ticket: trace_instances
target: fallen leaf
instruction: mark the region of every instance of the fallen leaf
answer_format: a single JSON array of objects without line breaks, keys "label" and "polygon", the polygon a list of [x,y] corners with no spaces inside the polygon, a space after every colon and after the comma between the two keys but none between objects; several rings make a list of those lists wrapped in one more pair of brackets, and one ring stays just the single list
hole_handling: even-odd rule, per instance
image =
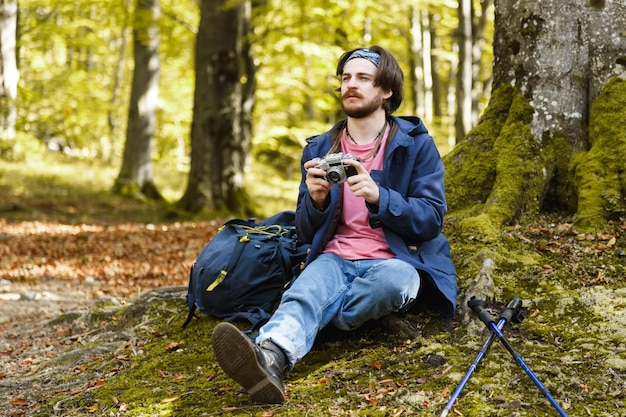
[{"label": "fallen leaf", "polygon": [[179,400],[179,397],[169,397],[171,398],[166,398],[161,401],[164,403],[171,403],[175,402]]},{"label": "fallen leaf", "polygon": [[69,388],[65,388],[63,389],[58,389],[53,391],[53,395],[56,395],[60,393],[67,392],[69,391]]},{"label": "fallen leaf", "polygon": [[225,412],[229,412],[234,411],[238,409],[238,407],[234,406],[224,406],[220,409]]},{"label": "fallen leaf", "polygon": [[26,399],[22,398],[16,398],[11,401],[12,406],[13,405],[18,406],[22,406],[27,404],[27,403]]},{"label": "fallen leaf", "polygon": [[94,412],[98,411],[99,405],[100,404],[96,403],[90,406],[84,407],[84,410],[91,413],[96,413]]},{"label": "fallen leaf", "polygon": [[166,350],[171,351],[176,349],[185,343],[183,342],[171,342],[166,346]]}]

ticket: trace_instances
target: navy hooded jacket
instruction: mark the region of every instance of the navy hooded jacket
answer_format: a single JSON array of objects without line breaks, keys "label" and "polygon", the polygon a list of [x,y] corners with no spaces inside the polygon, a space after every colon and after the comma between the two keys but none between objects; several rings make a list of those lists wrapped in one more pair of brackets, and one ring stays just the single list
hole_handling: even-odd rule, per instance
[{"label": "navy hooded jacket", "polygon": [[[419,297],[444,316],[451,317],[455,313],[457,290],[456,272],[451,258],[448,240],[442,233],[443,221],[447,209],[444,186],[444,167],[434,142],[421,120],[416,117],[389,117],[397,128],[391,130],[396,133],[387,142],[382,170],[372,170],[371,176],[379,185],[379,205],[375,206],[365,202],[370,215],[370,227],[375,228],[382,227],[390,248],[397,257],[413,265],[423,279]],[[331,189],[329,205],[322,211],[315,208],[305,183],[306,172],[303,167],[304,163],[316,157],[324,157],[331,149],[331,135],[337,134],[345,122],[340,122],[329,131],[321,135],[308,138],[301,161],[302,174],[296,212],[296,228],[301,239],[312,246],[307,260],[307,264],[317,257],[332,234],[340,205],[340,186],[336,185]]]}]

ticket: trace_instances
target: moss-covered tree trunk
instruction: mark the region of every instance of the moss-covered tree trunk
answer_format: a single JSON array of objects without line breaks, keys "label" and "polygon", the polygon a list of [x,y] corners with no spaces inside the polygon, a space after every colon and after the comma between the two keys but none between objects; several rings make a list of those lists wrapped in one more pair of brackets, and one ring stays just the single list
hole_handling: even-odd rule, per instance
[{"label": "moss-covered tree trunk", "polygon": [[250,205],[244,186],[244,173],[251,140],[251,122],[255,85],[255,76],[250,47],[250,3],[246,1],[234,3],[222,0],[203,0],[196,49],[196,80],[191,138],[191,167],[186,191],[178,204],[180,208],[192,212],[206,211],[218,213],[250,213]]},{"label": "moss-covered tree trunk", "polygon": [[447,169],[446,186],[451,215],[467,233],[487,241],[497,240],[497,232],[501,226],[533,218],[543,211],[576,214],[577,225],[582,228],[601,227],[608,220],[626,214],[626,79],[626,2],[562,0],[501,0],[496,3],[494,54],[494,87],[489,105],[479,122],[445,159]]}]

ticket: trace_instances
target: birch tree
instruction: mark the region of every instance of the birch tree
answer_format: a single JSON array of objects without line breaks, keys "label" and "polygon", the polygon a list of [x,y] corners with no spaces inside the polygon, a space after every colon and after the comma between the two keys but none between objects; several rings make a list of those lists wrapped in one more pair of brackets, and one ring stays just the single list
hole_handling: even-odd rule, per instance
[{"label": "birch tree", "polygon": [[16,31],[17,23],[18,5],[16,0],[0,0],[0,139],[7,144],[0,143],[0,151],[4,148],[11,148],[11,140],[15,139],[17,112],[16,105],[18,81],[19,77],[16,60]]}]

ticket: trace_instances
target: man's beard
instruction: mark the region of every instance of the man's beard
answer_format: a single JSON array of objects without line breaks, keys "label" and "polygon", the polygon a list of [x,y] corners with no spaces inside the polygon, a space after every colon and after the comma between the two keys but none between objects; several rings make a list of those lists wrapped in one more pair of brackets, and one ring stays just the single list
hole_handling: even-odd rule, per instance
[{"label": "man's beard", "polygon": [[346,115],[352,118],[364,118],[370,115],[376,111],[381,107],[383,103],[383,98],[380,96],[378,96],[373,99],[369,100],[363,102],[355,103],[348,105],[345,104],[345,97],[342,101],[342,108]]}]

